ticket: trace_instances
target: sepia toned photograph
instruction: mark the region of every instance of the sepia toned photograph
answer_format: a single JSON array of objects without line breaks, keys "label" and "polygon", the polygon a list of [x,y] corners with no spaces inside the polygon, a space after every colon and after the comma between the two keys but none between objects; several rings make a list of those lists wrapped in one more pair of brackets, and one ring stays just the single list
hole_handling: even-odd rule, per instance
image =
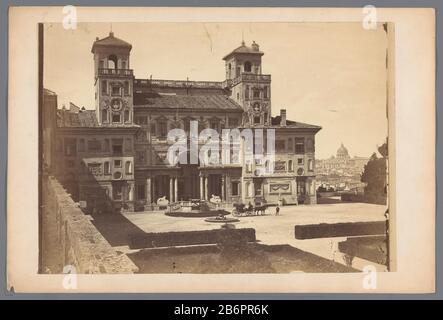
[{"label": "sepia toned photograph", "polygon": [[368,264],[380,271],[389,271],[388,140],[387,98],[389,28],[387,23],[374,26],[374,30],[365,30],[360,23],[243,23],[143,23],[80,23],[76,30],[66,30],[62,24],[48,23],[43,26],[43,70],[41,215],[41,273],[61,273],[66,265],[75,266],[81,273],[226,273],[361,272]]},{"label": "sepia toned photograph", "polygon": [[70,6],[11,10],[9,32],[8,163],[8,287],[17,292],[221,293],[368,292],[433,292],[435,277],[435,163],[435,91],[434,11],[425,9],[407,10],[368,8],[341,9],[243,8],[92,8]]}]

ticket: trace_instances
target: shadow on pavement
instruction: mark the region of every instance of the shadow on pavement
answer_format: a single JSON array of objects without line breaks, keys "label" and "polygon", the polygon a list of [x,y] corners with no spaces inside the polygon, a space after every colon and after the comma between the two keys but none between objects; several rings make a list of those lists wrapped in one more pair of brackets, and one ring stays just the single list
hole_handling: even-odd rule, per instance
[{"label": "shadow on pavement", "polygon": [[134,224],[124,216],[118,213],[112,214],[99,214],[91,215],[93,224],[103,236],[110,244],[112,246],[122,246],[129,245],[130,238],[134,236],[140,236],[145,234],[145,232]]}]

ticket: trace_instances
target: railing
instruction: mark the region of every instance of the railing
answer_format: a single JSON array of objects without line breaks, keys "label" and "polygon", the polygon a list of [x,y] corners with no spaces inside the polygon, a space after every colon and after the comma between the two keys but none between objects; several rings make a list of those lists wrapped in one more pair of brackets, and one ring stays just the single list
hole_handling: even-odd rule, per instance
[{"label": "railing", "polygon": [[233,86],[237,84],[242,81],[250,81],[265,82],[269,82],[271,79],[271,75],[256,74],[250,73],[242,73],[241,75],[231,80],[231,81],[230,85]]},{"label": "railing", "polygon": [[133,74],[133,70],[131,69],[117,69],[103,68],[99,68],[98,70],[98,74],[101,75],[107,75],[126,76],[132,76]]},{"label": "railing", "polygon": [[[134,79],[134,85],[145,86],[161,87],[182,88],[202,88],[223,89],[228,88],[239,83],[241,81],[256,81],[269,82],[271,79],[271,75],[267,75],[247,73],[242,73],[240,76],[234,79],[228,79],[221,82],[213,81],[201,81],[179,80],[150,79]],[[112,69],[102,69],[105,70],[114,70]]]},{"label": "railing", "polygon": [[136,79],[134,82],[135,85],[148,86],[154,86],[180,88],[204,88],[223,89],[223,82],[209,81],[200,81],[178,80],[174,80],[152,79],[147,80],[141,79]]}]

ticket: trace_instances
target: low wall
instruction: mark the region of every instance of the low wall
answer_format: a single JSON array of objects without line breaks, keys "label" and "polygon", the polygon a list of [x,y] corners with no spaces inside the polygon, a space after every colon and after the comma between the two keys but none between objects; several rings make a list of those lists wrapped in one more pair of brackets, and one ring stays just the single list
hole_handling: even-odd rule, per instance
[{"label": "low wall", "polygon": [[177,246],[211,244],[215,244],[220,243],[223,239],[240,237],[246,242],[252,242],[256,241],[255,229],[251,228],[244,228],[240,229],[220,229],[210,230],[190,231],[172,232],[152,233],[148,233],[138,236],[131,236],[129,247],[132,249],[149,248]]},{"label": "low wall", "polygon": [[[58,181],[52,177],[43,177],[42,201],[43,205],[42,233],[43,241],[42,246],[43,262],[56,259],[61,266],[72,265],[76,267],[78,273],[86,274],[107,273],[134,273],[138,271],[138,268],[125,254],[116,252],[90,221],[90,217],[85,215]],[[50,270],[54,273],[61,273],[63,270]],[[51,255],[57,257],[45,257],[45,255]],[[52,249],[58,247],[57,253]],[[57,240],[57,244],[53,243]]]},{"label": "low wall", "polygon": [[303,225],[296,225],[294,229],[296,239],[309,239],[318,238],[341,237],[351,236],[372,235],[384,235],[386,232],[386,221],[375,221],[373,222],[363,222],[341,223],[326,224],[324,223],[319,224]]}]

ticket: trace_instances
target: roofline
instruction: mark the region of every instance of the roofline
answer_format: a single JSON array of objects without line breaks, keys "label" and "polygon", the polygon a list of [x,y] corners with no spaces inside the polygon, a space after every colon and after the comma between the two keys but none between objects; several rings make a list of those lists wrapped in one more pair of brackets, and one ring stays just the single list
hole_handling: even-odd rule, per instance
[{"label": "roofline", "polygon": [[218,112],[230,112],[243,113],[244,111],[241,107],[240,105],[238,109],[230,109],[210,108],[206,108],[202,109],[196,108],[182,108],[178,107],[170,108],[150,107],[144,107],[147,106],[151,106],[148,104],[143,104],[141,105],[133,105],[134,108],[148,110],[163,111],[170,110],[176,112],[178,109],[180,112],[187,111],[193,112],[198,111],[199,111]]},{"label": "roofline", "polygon": [[68,127],[66,126],[62,127],[56,126],[56,131],[82,131],[79,133],[84,133],[84,132],[89,130],[94,132],[97,131],[104,132],[109,131],[106,129],[108,129],[113,132],[116,131],[124,131],[135,132],[137,131],[142,127],[137,125],[131,125],[133,126],[123,127],[117,127],[97,126],[93,127],[89,126],[85,126],[81,127],[80,126],[76,127]]},{"label": "roofline", "polygon": [[248,55],[258,55],[263,56],[264,54],[265,53],[261,51],[253,52],[234,52],[239,48],[235,49],[221,59],[226,61],[229,57],[235,54],[239,54],[239,55],[243,54]]}]

